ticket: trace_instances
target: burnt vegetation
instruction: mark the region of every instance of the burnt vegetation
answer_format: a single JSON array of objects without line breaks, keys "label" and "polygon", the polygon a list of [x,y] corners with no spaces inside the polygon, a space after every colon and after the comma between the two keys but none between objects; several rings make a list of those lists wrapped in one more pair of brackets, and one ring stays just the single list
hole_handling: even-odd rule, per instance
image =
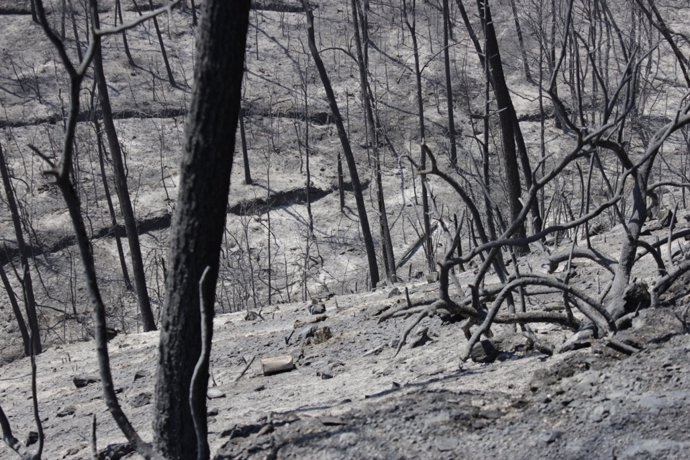
[{"label": "burnt vegetation", "polygon": [[[214,313],[246,310],[248,318],[264,320],[263,311],[280,303],[304,302],[384,288],[395,289],[401,300],[374,312],[378,322],[406,319],[393,355],[431,340],[434,328],[452,327],[458,336],[458,350],[447,350],[464,361],[492,354],[494,331],[507,329],[525,336],[528,348],[551,354],[600,343],[626,356],[639,352],[645,345],[627,331],[643,309],[670,309],[687,333],[690,260],[688,199],[690,155],[690,8],[685,0],[412,0],[290,1],[0,0],[0,14],[5,36],[0,73],[0,170],[3,184],[0,205],[3,347],[0,363],[29,356],[32,367],[33,415],[39,444],[33,451],[13,435],[8,417],[0,406],[0,425],[6,445],[23,458],[41,458],[44,442],[37,391],[35,359],[47,346],[95,338],[104,403],[133,450],[147,458],[208,458],[207,393]],[[155,398],[154,440],[143,440],[120,404],[109,363],[108,341],[114,334],[161,330]],[[243,427],[229,436],[247,438],[262,427]],[[436,286],[433,292],[416,293],[421,277]]]}]

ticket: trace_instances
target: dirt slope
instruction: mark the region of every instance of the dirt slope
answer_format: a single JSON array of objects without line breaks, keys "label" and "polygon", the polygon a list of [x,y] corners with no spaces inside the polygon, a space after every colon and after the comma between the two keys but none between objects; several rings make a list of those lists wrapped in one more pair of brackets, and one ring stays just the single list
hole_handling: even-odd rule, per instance
[{"label": "dirt slope", "polygon": [[[365,295],[335,297],[326,301],[326,316],[311,315],[306,304],[284,304],[262,313],[263,320],[246,321],[242,312],[219,316],[216,321],[213,354],[213,387],[209,390],[210,442],[219,458],[537,458],[688,458],[690,403],[690,339],[672,308],[642,311],[629,333],[644,350],[630,357],[601,345],[549,357],[523,348],[526,342],[510,332],[496,330],[499,349],[516,351],[502,353],[494,364],[461,363],[455,358],[461,334],[457,325],[442,325],[435,318],[419,326],[428,328],[432,340],[414,349],[407,343],[396,357],[394,348],[407,322],[399,319],[379,324],[376,312],[405,298],[389,288]],[[38,393],[47,441],[45,458],[90,458],[89,432],[93,414],[97,416],[99,448],[125,441],[106,412],[98,381],[77,390],[73,378],[98,375],[92,342],[83,342],[50,349],[38,358]],[[145,438],[150,438],[157,333],[117,336],[111,343],[113,366],[123,406]],[[29,362],[25,358],[2,368],[0,398],[19,438],[23,439],[34,427],[30,415]],[[260,358],[291,353],[298,367],[290,372],[267,377],[261,374]],[[411,286],[414,295],[433,293],[434,285]],[[244,375],[235,382],[252,356],[257,357]],[[0,447],[1,458],[12,458],[6,447]]]}]

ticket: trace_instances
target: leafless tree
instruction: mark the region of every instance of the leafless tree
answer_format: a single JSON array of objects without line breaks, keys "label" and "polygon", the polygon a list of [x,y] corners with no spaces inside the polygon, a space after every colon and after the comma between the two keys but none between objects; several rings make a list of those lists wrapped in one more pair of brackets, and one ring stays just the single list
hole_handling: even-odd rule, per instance
[{"label": "leafless tree", "polygon": [[[40,354],[42,350],[41,340],[36,303],[30,265],[29,264],[29,253],[27,245],[24,238],[24,232],[12,182],[11,177],[3,151],[1,144],[0,146],[0,172],[8,205],[12,219],[16,239],[18,247],[22,271],[22,275],[19,279],[22,289],[25,311],[32,341],[31,346],[35,354]],[[12,295],[8,290],[8,295]],[[25,351],[27,347],[25,342]]]},{"label": "leafless tree", "polygon": [[360,181],[354,156],[333,90],[326,70],[316,45],[313,14],[307,0],[301,0],[306,13],[308,36],[308,45],[326,93],[334,122],[338,130],[338,134],[348,167],[355,197],[362,235],[367,256],[371,286],[375,287],[379,281],[379,274],[375,251]]}]

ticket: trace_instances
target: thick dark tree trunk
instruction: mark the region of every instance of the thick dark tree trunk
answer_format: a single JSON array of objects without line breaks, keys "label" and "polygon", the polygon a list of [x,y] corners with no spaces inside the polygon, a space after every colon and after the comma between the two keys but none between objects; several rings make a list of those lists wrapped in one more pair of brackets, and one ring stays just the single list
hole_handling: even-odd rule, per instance
[{"label": "thick dark tree trunk", "polygon": [[308,25],[308,44],[327,96],[334,121],[336,125],[345,157],[350,173],[362,234],[368,261],[371,286],[375,287],[379,281],[379,275],[375,251],[361,186],[354,157],[331,84],[324,65],[316,46],[313,13],[307,0],[301,0],[306,13]]},{"label": "thick dark tree trunk", "polygon": [[[511,222],[516,219],[522,208],[520,201],[521,189],[517,157],[514,126],[514,117],[511,111],[512,103],[503,70],[499,48],[488,0],[477,0],[478,9],[485,33],[486,43],[485,47],[489,62],[493,87],[498,109],[502,135],[503,157]],[[522,224],[517,230],[515,236],[521,238],[525,236],[525,228]]]},{"label": "thick dark tree trunk", "polygon": [[[509,108],[510,114],[513,120],[513,128],[515,140],[517,144],[518,152],[524,175],[527,190],[531,187],[533,182],[532,177],[532,172],[522,133],[512,101],[508,95],[507,101]],[[483,51],[465,10],[462,0],[456,0],[465,26],[472,41],[482,68],[486,66]],[[538,204],[534,202],[531,208],[533,228],[534,232],[541,231],[543,224]],[[490,60],[489,64],[492,65],[496,62]],[[490,84],[494,84],[493,77]],[[490,68],[490,73],[494,70]],[[502,63],[501,65],[501,74],[502,72]]]},{"label": "thick dark tree trunk", "polygon": [[[126,176],[121,149],[113,119],[112,110],[109,98],[107,84],[103,68],[101,47],[100,43],[95,49],[93,61],[94,71],[103,118],[103,125],[107,140],[115,173],[115,183],[129,245],[135,287],[144,331],[151,331],[156,329],[147,288],[137,226],[129,194]],[[100,28],[98,15],[94,14],[94,28]],[[101,40],[97,36],[95,40]]]},{"label": "thick dark tree trunk", "polygon": [[30,270],[26,244],[25,243],[19,210],[15,197],[14,190],[11,183],[11,179],[2,148],[0,145],[0,171],[8,205],[14,227],[16,240],[19,251],[23,274],[21,279],[26,313],[33,344],[33,350],[34,354],[41,354],[42,348],[36,308],[36,304]]},{"label": "thick dark tree trunk", "polygon": [[[181,167],[178,199],[172,224],[172,237],[166,299],[161,324],[159,367],[157,380],[154,429],[157,448],[168,459],[197,459],[197,444],[206,445],[206,391],[196,393],[191,404],[200,418],[198,428],[204,438],[197,440],[188,401],[193,370],[201,352],[201,329],[199,281],[205,269],[209,268],[202,291],[206,316],[207,342],[211,339],[216,284],[218,276],[219,256],[225,224],[231,171],[235,147],[235,135],[240,111],[241,89],[250,4],[249,0],[209,0],[204,2],[198,28],[194,91],[186,128],[186,140]],[[208,382],[208,362],[200,368],[196,387],[205,389]]]}]

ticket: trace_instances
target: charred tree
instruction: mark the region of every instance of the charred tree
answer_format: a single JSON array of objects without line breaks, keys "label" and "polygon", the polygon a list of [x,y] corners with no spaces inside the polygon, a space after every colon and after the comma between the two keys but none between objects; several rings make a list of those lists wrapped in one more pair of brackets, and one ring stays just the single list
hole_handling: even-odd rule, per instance
[{"label": "charred tree", "polygon": [[301,0],[306,13],[308,30],[308,45],[326,93],[334,122],[337,128],[343,151],[349,170],[356,202],[358,214],[368,262],[371,286],[375,287],[379,281],[379,275],[375,251],[361,185],[354,156],[332,86],[325,67],[316,45],[313,13],[307,0]]},{"label": "charred tree", "polygon": [[[151,331],[156,329],[147,288],[136,220],[130,198],[122,153],[114,122],[103,65],[100,36],[94,34],[95,44],[94,48],[93,61],[94,72],[103,119],[103,125],[114,168],[116,190],[122,213],[129,246],[134,282],[144,331]],[[100,26],[98,14],[93,14],[93,28],[99,30]]]},{"label": "charred tree", "polygon": [[28,248],[25,242],[20,213],[11,181],[11,178],[1,144],[0,147],[0,172],[13,224],[23,272],[21,282],[25,307],[34,354],[41,354],[42,348],[33,285],[30,270]]},{"label": "charred tree", "polygon": [[367,138],[367,146],[374,151],[376,191],[379,220],[379,225],[384,264],[387,279],[393,283],[397,278],[395,259],[387,214],[382,180],[381,165],[380,141],[379,136],[380,127],[374,118],[373,105],[374,96],[370,92],[370,88],[367,71],[368,67],[368,29],[367,10],[356,0],[352,0],[351,4],[355,34],[355,40],[362,102],[364,107]]},{"label": "charred tree", "polygon": [[[425,171],[427,164],[427,154],[423,147],[425,143],[426,131],[424,112],[424,105],[422,93],[422,73],[420,63],[418,41],[416,31],[416,1],[412,0],[411,7],[408,7],[407,1],[403,0],[403,11],[404,21],[410,33],[413,45],[414,67],[416,83],[416,89],[417,111],[421,144],[420,145],[420,169]],[[422,191],[422,208],[423,216],[424,244],[427,266],[430,273],[436,270],[435,264],[434,249],[430,219],[430,210],[426,178],[423,174],[421,177]],[[411,21],[409,16],[411,13]]]},{"label": "charred tree", "polygon": [[[502,157],[505,173],[509,208],[511,221],[515,221],[519,215],[522,208],[520,201],[521,191],[521,184],[519,174],[515,136],[514,116],[511,110],[512,103],[504,73],[497,39],[488,0],[476,0],[485,35],[485,48],[491,75],[492,84],[497,103],[502,137]],[[515,236],[521,238],[525,236],[525,227],[522,223],[517,229]]]},{"label": "charred tree", "polygon": [[[191,403],[187,404],[193,372],[202,350],[202,327],[208,332],[204,338],[207,344],[211,340],[216,283],[218,278],[219,258],[225,224],[231,171],[235,147],[235,134],[240,113],[241,90],[250,4],[250,0],[207,0],[203,5],[197,32],[197,45],[193,96],[186,126],[186,140],[181,165],[178,200],[172,224],[172,237],[166,286],[167,296],[162,315],[155,408],[157,416],[154,424],[155,442],[161,454],[167,459],[195,459],[200,451],[208,456],[206,409],[206,389],[208,381],[208,361],[198,369],[195,387],[202,390],[192,394]],[[198,283],[207,267],[208,271],[201,289]],[[190,405],[197,416],[195,431]],[[200,314],[205,311],[203,327]]]}]

